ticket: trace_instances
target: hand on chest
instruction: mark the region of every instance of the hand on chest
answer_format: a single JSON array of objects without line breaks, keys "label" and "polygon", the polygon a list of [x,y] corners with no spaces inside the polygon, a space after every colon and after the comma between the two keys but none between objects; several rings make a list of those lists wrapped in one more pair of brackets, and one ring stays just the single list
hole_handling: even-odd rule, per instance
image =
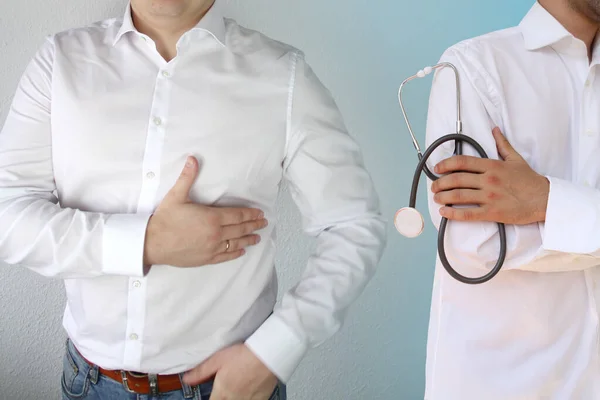
[{"label": "hand on chest", "polygon": [[599,113],[585,113],[586,101],[568,76],[563,79],[552,79],[556,71],[547,70],[536,79],[529,79],[527,85],[516,83],[525,81],[507,79],[502,86],[505,101],[502,112],[504,132],[511,143],[516,149],[538,173],[568,180],[576,180],[580,170],[588,165],[595,157],[600,142],[597,128],[599,119]]}]

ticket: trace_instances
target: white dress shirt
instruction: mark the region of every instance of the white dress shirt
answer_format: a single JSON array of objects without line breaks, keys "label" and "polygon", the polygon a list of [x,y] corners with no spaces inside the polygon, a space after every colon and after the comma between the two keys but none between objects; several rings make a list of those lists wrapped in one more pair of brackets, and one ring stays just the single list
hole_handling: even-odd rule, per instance
[{"label": "white dress shirt", "polygon": [[[301,52],[224,18],[218,2],[195,28],[183,35],[177,45],[177,56],[168,63],[158,53],[153,40],[135,30],[128,5],[123,19],[112,19],[49,36],[23,75],[0,137],[0,260],[27,267],[43,275],[64,279],[68,299],[63,326],[84,357],[105,368],[164,374],[178,373],[194,367],[220,349],[242,341],[285,383],[308,349],[322,343],[340,328],[347,307],[355,300],[373,274],[385,244],[385,224],[379,213],[379,202],[356,142],[349,136],[333,99],[307,64]],[[200,174],[191,191],[192,200],[205,205],[258,207],[271,224],[259,233],[263,240],[238,259],[217,265],[184,269],[155,264],[145,276],[142,263],[145,232],[148,218],[175,182],[190,154],[200,159]],[[289,291],[271,316],[277,298],[277,280],[274,266],[276,214],[275,205],[283,179],[287,182],[303,218],[303,231],[316,238],[316,248],[299,283]]]},{"label": "white dress shirt", "polygon": [[[504,268],[493,280],[481,285],[466,285],[453,280],[437,261],[431,311],[427,358],[426,400],[600,400],[600,369],[598,323],[598,308],[600,304],[600,119],[599,41],[589,62],[585,44],[574,37],[537,2],[519,26],[464,41],[447,50],[441,60],[455,64],[460,74],[464,133],[478,140],[491,158],[499,158],[491,130],[497,125],[533,169],[549,178],[551,185],[546,222],[522,226],[506,226],[508,250]],[[496,223],[460,222],[449,221],[445,240],[448,259],[457,270],[468,276],[481,276],[492,268],[498,258],[499,240]],[[455,85],[452,70],[446,67],[434,77],[427,127],[428,145],[441,136],[455,131]],[[453,154],[453,143],[449,142],[431,158],[430,166]],[[430,211],[435,226],[440,224],[439,207],[428,189]],[[465,145],[465,154],[478,155],[470,146]]]}]

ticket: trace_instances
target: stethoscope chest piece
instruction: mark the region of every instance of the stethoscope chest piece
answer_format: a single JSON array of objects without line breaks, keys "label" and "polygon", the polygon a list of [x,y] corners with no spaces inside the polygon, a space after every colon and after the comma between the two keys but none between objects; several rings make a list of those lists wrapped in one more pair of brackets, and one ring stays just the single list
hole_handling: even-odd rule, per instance
[{"label": "stethoscope chest piece", "polygon": [[394,218],[394,225],[399,233],[408,238],[414,238],[420,236],[424,229],[424,220],[422,215],[419,211],[412,207],[404,207],[397,211]]}]

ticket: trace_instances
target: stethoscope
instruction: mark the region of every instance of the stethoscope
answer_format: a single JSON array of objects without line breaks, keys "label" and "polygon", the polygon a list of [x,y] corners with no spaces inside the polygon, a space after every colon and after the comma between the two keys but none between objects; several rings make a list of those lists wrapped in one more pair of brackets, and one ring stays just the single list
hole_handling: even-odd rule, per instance
[{"label": "stethoscope", "polygon": [[[398,94],[399,103],[414,146],[418,155],[419,161],[414,174],[411,191],[409,205],[397,211],[394,220],[394,224],[399,233],[409,238],[415,238],[423,232],[424,226],[424,218],[416,208],[416,199],[420,176],[423,171],[432,182],[438,179],[427,166],[427,161],[433,152],[443,143],[454,140],[455,144],[454,155],[461,155],[463,141],[474,147],[482,158],[488,158],[487,154],[478,142],[472,138],[462,134],[461,108],[460,104],[461,96],[458,71],[453,64],[445,62],[431,67],[427,67],[408,78],[401,84]],[[402,91],[406,83],[415,79],[425,77],[435,70],[448,66],[453,70],[456,78],[456,111],[457,115],[456,126],[457,133],[448,134],[434,141],[423,154],[409,122],[405,108],[402,101]],[[484,276],[473,278],[466,277],[458,273],[450,264],[445,254],[444,239],[448,222],[447,218],[442,218],[439,228],[437,241],[439,258],[444,268],[454,279],[467,284],[480,284],[488,281],[494,277],[501,269],[505,260],[507,247],[505,227],[503,223],[498,223],[500,242],[499,257],[493,269]]]}]

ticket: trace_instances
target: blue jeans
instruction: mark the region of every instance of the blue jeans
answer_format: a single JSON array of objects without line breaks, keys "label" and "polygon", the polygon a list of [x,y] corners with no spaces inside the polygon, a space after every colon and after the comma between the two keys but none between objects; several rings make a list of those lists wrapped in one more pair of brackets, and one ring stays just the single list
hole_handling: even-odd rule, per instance
[{"label": "blue jeans", "polygon": [[[213,383],[209,382],[194,386],[185,385],[182,381],[182,389],[157,395],[159,396],[137,394],[128,392],[122,384],[100,374],[97,366],[91,367],[83,358],[68,339],[66,352],[63,363],[63,372],[61,381],[63,400],[182,400],[186,399],[203,400],[208,400],[212,391]],[[279,384],[270,398],[264,400],[286,400],[286,389],[284,385]]]}]

